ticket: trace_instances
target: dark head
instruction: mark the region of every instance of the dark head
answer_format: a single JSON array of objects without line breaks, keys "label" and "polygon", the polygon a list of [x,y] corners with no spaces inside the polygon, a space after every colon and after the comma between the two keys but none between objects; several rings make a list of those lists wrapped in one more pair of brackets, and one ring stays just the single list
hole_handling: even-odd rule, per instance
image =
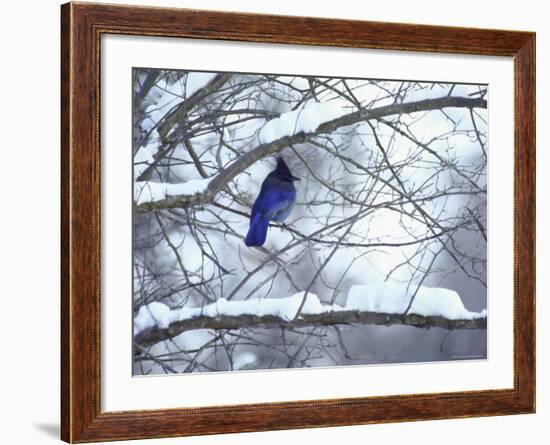
[{"label": "dark head", "polygon": [[277,160],[277,165],[275,169],[271,174],[272,175],[284,180],[293,181],[298,181],[301,179],[300,178],[293,176],[290,170],[285,162],[282,157],[278,157]]}]

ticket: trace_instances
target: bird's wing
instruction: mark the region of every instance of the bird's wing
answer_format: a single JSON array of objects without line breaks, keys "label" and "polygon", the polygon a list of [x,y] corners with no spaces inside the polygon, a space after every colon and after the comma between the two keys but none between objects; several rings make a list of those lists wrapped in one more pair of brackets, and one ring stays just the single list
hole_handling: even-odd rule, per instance
[{"label": "bird's wing", "polygon": [[292,208],[294,203],[294,199],[287,199],[271,209],[266,216],[271,220],[281,222],[285,220]]},{"label": "bird's wing", "polygon": [[274,189],[260,194],[253,207],[253,213],[259,212],[266,218],[271,220],[275,218],[277,215],[286,210],[293,204],[295,197],[295,191],[285,191]]}]

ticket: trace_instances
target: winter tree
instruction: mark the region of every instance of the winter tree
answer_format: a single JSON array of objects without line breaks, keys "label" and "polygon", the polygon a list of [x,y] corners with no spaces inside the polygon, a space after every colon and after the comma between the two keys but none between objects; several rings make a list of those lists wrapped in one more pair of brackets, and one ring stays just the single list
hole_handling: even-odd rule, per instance
[{"label": "winter tree", "polygon": [[[133,69],[133,153],[134,187],[133,253],[134,374],[195,372],[482,358],[486,356],[486,309],[487,85],[310,77],[262,74],[214,73],[151,69]],[[276,156],[281,156],[299,181],[295,205],[284,223],[271,222],[264,245],[249,248],[244,242],[250,223],[251,209],[265,178],[275,167]]]}]

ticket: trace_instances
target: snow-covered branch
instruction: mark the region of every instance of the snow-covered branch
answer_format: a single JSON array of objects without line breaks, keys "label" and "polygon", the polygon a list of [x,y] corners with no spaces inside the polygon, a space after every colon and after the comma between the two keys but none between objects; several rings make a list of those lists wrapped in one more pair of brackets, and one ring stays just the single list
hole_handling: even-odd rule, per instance
[{"label": "snow-covered branch", "polygon": [[408,114],[417,112],[441,109],[452,107],[459,108],[487,108],[487,102],[484,98],[470,97],[447,96],[434,99],[427,99],[406,103],[399,103],[368,109],[362,109],[349,113],[346,108],[341,108],[341,115],[336,114],[332,108],[329,113],[320,113],[319,116],[328,115],[327,121],[320,121],[316,118],[314,113],[306,112],[302,115],[298,115],[294,112],[290,112],[295,118],[293,122],[282,115],[267,124],[269,131],[260,133],[260,145],[239,157],[210,180],[207,187],[193,194],[184,194],[168,195],[163,199],[140,203],[137,207],[138,212],[146,212],[159,209],[184,208],[208,202],[232,180],[238,175],[259,160],[276,153],[291,145],[303,143],[317,136],[331,133],[340,128],[372,119],[378,119],[397,114]]},{"label": "snow-covered branch", "polygon": [[331,326],[355,324],[386,325],[403,325],[426,329],[437,327],[450,330],[459,329],[485,329],[487,324],[487,314],[485,310],[481,312],[472,312],[467,310],[456,292],[446,289],[421,286],[415,294],[405,287],[385,283],[381,285],[358,285],[351,288],[345,305],[331,304],[323,304],[315,294],[308,294],[303,305],[304,296],[303,292],[284,298],[253,299],[241,301],[229,301],[223,298],[211,304],[195,308],[184,307],[172,309],[163,303],[155,302],[141,307],[134,320],[134,342],[144,348],[167,339],[173,338],[186,331],[198,329],[232,330],[244,328],[295,328],[313,326]]}]

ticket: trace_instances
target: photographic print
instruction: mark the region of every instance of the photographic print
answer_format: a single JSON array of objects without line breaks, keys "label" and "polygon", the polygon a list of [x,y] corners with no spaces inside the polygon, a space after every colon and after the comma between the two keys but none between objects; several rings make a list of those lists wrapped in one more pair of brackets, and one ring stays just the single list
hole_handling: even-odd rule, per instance
[{"label": "photographic print", "polygon": [[132,120],[133,216],[133,376],[165,374],[431,362],[487,359],[487,217],[488,85],[431,80],[344,78],[282,74],[187,71],[172,69],[134,68],[132,74]]}]

